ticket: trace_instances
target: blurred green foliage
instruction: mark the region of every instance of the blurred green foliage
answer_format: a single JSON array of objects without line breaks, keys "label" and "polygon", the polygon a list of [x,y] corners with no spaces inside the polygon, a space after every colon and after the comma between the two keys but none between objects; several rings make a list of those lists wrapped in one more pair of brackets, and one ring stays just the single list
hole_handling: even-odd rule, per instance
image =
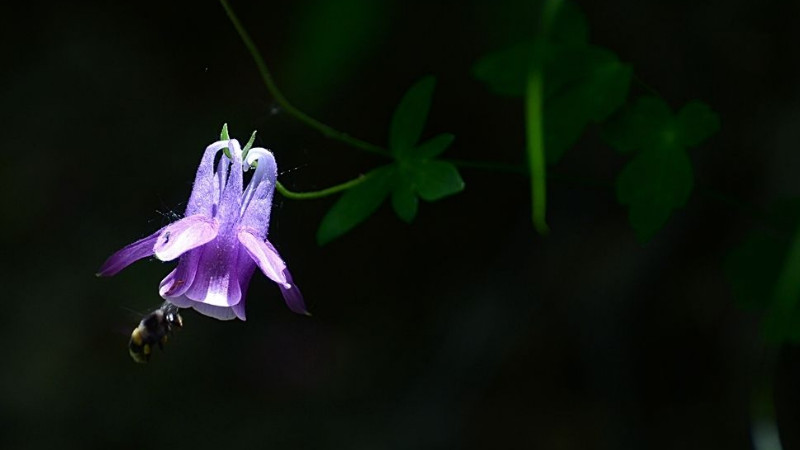
[{"label": "blurred green foliage", "polygon": [[391,119],[388,146],[395,163],[374,169],[365,175],[365,181],[344,193],[323,218],[317,233],[317,241],[321,246],[342,235],[371,216],[391,193],[391,203],[398,217],[405,222],[412,222],[418,210],[418,197],[428,201],[435,201],[464,190],[464,183],[457,169],[452,163],[435,159],[451,145],[455,136],[446,133],[438,135],[422,143],[419,140],[426,122],[435,86],[435,78],[428,75],[409,88],[397,106]]},{"label": "blurred green foliage", "polygon": [[620,203],[629,206],[629,220],[639,240],[644,243],[666,224],[673,211],[685,205],[692,191],[694,184],[692,165],[687,152],[688,148],[697,145],[717,131],[720,125],[717,115],[705,104],[695,101],[688,103],[675,116],[662,98],[651,96],[645,96],[638,99],[604,129],[605,139],[619,152],[627,154],[636,152],[633,158],[623,169],[617,179],[617,198]]},{"label": "blurred green foliage", "polygon": [[564,2],[559,9],[552,26],[552,31],[547,38],[532,38],[484,56],[473,65],[473,75],[498,95],[515,96],[524,96],[528,74],[537,58],[541,59],[544,72],[544,125],[546,156],[549,164],[557,163],[567,149],[574,145],[590,122],[601,122],[623,104],[627,95],[632,73],[631,66],[620,62],[615,54],[608,50],[588,43],[588,28],[585,18],[578,8],[572,2]]},{"label": "blurred green foliage", "polygon": [[[797,243],[800,232],[800,197],[779,202],[772,206],[765,216],[766,220],[776,228],[756,229],[750,232],[740,245],[730,252],[725,262],[725,271],[730,281],[735,299],[741,307],[755,312],[762,316],[761,328],[762,334],[767,341],[774,343],[789,342],[800,343],[800,279],[797,275],[800,271],[800,248]],[[794,232],[795,236],[791,239],[787,238],[788,232]]]}]

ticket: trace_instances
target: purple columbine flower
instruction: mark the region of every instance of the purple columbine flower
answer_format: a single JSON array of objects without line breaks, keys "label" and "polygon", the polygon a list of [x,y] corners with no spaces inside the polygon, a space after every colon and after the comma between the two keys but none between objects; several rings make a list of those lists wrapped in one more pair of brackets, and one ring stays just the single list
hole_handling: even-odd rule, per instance
[{"label": "purple columbine flower", "polygon": [[[238,318],[245,321],[245,295],[250,280],[257,265],[268,278],[277,283],[289,308],[300,314],[308,314],[301,294],[280,256],[270,242],[266,240],[273,196],[277,178],[277,166],[272,153],[262,148],[253,148],[248,151],[243,162],[242,150],[237,140],[222,140],[207,147],[200,163],[184,217],[149,236],[127,246],[112,255],[99,270],[98,276],[112,276],[137,260],[154,255],[163,262],[179,259],[177,267],[160,282],[159,292],[162,297],[181,308],[193,308],[202,314],[222,320]],[[247,186],[243,190],[243,173],[257,162],[257,166]],[[214,169],[217,154],[227,147],[231,156],[221,155]]]}]

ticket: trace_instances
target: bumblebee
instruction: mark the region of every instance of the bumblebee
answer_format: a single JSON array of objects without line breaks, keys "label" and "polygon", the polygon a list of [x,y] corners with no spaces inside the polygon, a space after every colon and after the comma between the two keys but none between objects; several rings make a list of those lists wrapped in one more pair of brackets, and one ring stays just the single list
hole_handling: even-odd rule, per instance
[{"label": "bumblebee", "polygon": [[156,343],[161,350],[163,346],[167,341],[168,337],[176,328],[181,328],[183,324],[178,307],[169,302],[164,302],[159,308],[144,317],[133,331],[130,338],[129,345],[129,353],[132,359],[138,363],[147,363],[151,355],[153,347]]}]

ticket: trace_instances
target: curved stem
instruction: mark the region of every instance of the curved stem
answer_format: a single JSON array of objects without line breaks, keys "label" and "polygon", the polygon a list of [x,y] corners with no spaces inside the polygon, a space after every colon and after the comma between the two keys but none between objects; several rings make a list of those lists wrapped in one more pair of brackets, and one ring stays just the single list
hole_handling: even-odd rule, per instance
[{"label": "curved stem", "polygon": [[289,190],[279,182],[276,183],[277,190],[286,198],[298,200],[305,200],[323,198],[344,191],[364,182],[368,177],[368,175],[362,175],[357,178],[328,188],[316,191],[300,192],[294,192]]},{"label": "curved stem", "polygon": [[226,0],[219,0],[231,22],[254,60],[262,79],[270,93],[278,104],[288,113],[297,119],[320,132],[326,137],[338,140],[358,149],[383,156],[389,156],[388,150],[379,146],[348,135],[325,124],[311,117],[290,103],[278,88],[261,54]]}]

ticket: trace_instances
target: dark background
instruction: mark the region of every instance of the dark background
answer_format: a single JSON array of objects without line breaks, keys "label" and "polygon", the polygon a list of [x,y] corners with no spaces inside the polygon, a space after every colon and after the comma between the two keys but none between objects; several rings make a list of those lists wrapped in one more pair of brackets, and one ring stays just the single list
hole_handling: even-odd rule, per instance
[{"label": "dark background", "polygon": [[[5,156],[0,167],[2,210],[2,359],[0,373],[0,448],[346,448],[350,449],[507,448],[584,449],[751,448],[751,398],[758,385],[774,383],[784,448],[800,448],[796,440],[798,353],[784,346],[776,366],[758,338],[757,316],[737,309],[721,266],[726,255],[759,221],[729,197],[757,206],[800,193],[799,2],[730,0],[678,1],[579,1],[588,18],[592,42],[612,49],[675,108],[694,98],[708,102],[722,117],[722,131],[692,153],[697,188],[690,201],[648,245],[639,245],[610,186],[626,160],[602,143],[594,127],[553,171],[588,183],[551,180],[549,198],[550,237],[540,238],[531,227],[527,179],[515,175],[464,169],[465,192],[422,208],[412,226],[399,221],[388,206],[348,235],[320,249],[314,241],[315,229],[332,200],[276,201],[269,237],[286,259],[314,317],[291,314],[273,283],[257,275],[248,294],[248,322],[220,322],[186,311],[184,329],[145,367],[131,362],[126,342],[140,315],[158,306],[157,284],[170,268],[156,261],[141,261],[109,280],[92,275],[110,253],[181,215],[202,150],[215,139],[224,121],[241,141],[258,128],[259,144],[275,151],[285,185],[301,192],[345,181],[384,162],[321,136],[282,112],[270,99],[245,48],[217,2],[19,2],[2,13],[1,122]],[[312,116],[353,135],[382,145],[392,111],[405,89],[424,74],[436,75],[438,82],[426,136],[447,131],[458,137],[446,157],[523,164],[522,102],[493,95],[469,73],[477,58],[531,32],[527,2],[305,0],[286,2],[232,2],[289,99]],[[645,92],[634,82],[632,94]]]}]

